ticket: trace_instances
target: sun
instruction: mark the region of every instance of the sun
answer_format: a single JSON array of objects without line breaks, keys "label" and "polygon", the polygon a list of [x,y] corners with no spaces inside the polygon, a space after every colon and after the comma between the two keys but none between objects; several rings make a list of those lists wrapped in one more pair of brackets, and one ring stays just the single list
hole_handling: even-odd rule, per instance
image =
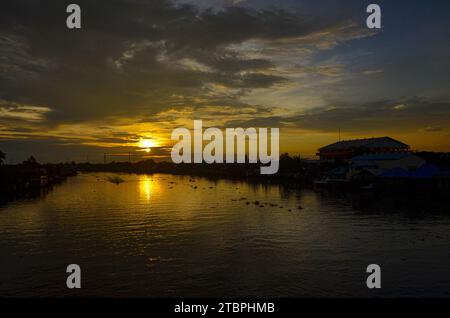
[{"label": "sun", "polygon": [[151,148],[156,146],[156,144],[153,140],[149,139],[145,139],[143,138],[141,139],[140,140],[138,146],[148,153],[151,151]]}]

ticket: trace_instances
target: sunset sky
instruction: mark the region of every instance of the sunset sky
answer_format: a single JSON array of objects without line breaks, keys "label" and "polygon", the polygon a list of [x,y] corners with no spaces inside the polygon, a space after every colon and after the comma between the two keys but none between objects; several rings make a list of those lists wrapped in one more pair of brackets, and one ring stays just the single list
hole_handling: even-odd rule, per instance
[{"label": "sunset sky", "polygon": [[[337,141],[339,128],[343,139],[383,136],[392,136],[419,150],[450,151],[450,1],[276,0],[113,0],[109,1],[15,0],[0,3],[0,150],[6,153],[8,163],[20,162],[32,154],[41,162],[76,161],[102,162],[104,153],[125,154],[131,152],[135,160],[146,157],[165,158],[171,146],[170,133],[176,127],[192,127],[194,119],[202,119],[204,126],[225,127],[277,127],[281,129],[281,152],[313,156],[319,147]],[[370,2],[381,5],[383,17],[381,30],[370,30],[365,26],[366,8]],[[82,7],[82,30],[66,29],[66,5],[76,3]]]}]

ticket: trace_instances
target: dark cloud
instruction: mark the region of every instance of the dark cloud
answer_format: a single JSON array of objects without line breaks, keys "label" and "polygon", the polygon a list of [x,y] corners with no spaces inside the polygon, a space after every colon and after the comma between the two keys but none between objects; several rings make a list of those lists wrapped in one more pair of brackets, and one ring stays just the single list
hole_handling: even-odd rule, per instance
[{"label": "dark cloud", "polygon": [[[67,1],[20,0],[1,3],[0,18],[1,31],[0,36],[0,98],[20,103],[28,103],[51,108],[52,112],[48,116],[53,122],[89,120],[110,115],[153,114],[173,106],[170,102],[170,97],[175,94],[184,96],[187,101],[206,95],[205,84],[215,83],[230,88],[246,90],[257,88],[266,88],[288,81],[284,77],[264,72],[274,66],[273,62],[267,59],[243,57],[228,48],[228,44],[239,43],[249,39],[275,39],[304,36],[336,22],[312,22],[297,14],[281,10],[258,10],[233,6],[219,11],[206,10],[200,11],[196,6],[175,4],[167,0],[146,0],[78,1],[82,9],[82,30],[68,30],[65,26]],[[230,105],[229,95],[217,96],[212,103]]]},{"label": "dark cloud", "polygon": [[433,123],[438,126],[431,126],[423,130],[427,132],[435,132],[444,131],[443,127],[447,126],[450,121],[450,102],[445,102],[433,101],[422,98],[412,98],[405,100],[383,100],[374,102],[351,104],[340,102],[331,102],[328,106],[316,108],[312,110],[299,114],[287,116],[269,116],[257,118],[247,121],[236,121],[231,124],[236,126],[253,127],[295,127],[307,130],[311,130],[325,132],[334,132],[340,129],[345,132],[378,133],[381,127],[387,128],[392,131],[414,132],[422,124],[428,122]]},{"label": "dark cloud", "polygon": [[450,103],[446,102],[424,101],[419,101],[409,100],[407,101],[381,101],[362,104],[343,106],[336,103],[337,107],[316,110],[308,114],[298,116],[294,121],[299,127],[324,131],[336,131],[340,129],[351,132],[371,132],[376,133],[383,127],[392,131],[398,131],[411,132],[416,130],[422,123],[427,122],[444,125],[446,123],[450,122]]}]

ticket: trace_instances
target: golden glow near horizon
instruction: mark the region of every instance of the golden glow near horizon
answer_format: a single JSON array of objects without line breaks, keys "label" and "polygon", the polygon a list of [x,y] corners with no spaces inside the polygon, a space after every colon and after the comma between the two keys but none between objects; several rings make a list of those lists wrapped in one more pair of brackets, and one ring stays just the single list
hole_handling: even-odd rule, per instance
[{"label": "golden glow near horizon", "polygon": [[141,149],[142,147],[145,152],[150,153],[152,148],[157,146],[157,144],[154,140],[150,139],[147,139],[141,138],[138,144],[138,145]]}]

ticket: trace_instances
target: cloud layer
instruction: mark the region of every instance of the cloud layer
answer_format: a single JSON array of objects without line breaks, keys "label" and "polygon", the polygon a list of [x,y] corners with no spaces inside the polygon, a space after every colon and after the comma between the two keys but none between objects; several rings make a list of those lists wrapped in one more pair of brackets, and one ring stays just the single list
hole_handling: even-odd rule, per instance
[{"label": "cloud layer", "polygon": [[[311,1],[296,2],[288,1],[267,1],[220,1],[196,7],[192,1],[145,0],[77,1],[82,9],[82,30],[68,30],[65,26],[67,1],[17,0],[0,4],[0,135],[15,152],[19,143],[45,140],[52,149],[62,145],[78,153],[109,147],[115,151],[136,150],[136,142],[144,136],[152,136],[164,143],[171,128],[195,118],[208,119],[211,125],[221,126],[229,124],[278,126],[327,134],[341,127],[351,133],[375,132],[385,125],[393,127],[390,131],[444,131],[448,129],[449,104],[442,92],[419,92],[413,96],[395,95],[383,86],[393,78],[386,68],[399,69],[399,63],[388,65],[371,56],[370,43],[376,42],[381,35],[364,27],[362,5],[352,0],[340,9],[325,1],[330,10],[321,10]],[[374,93],[373,85],[380,88],[381,93]],[[402,83],[399,91],[408,92]]]}]

